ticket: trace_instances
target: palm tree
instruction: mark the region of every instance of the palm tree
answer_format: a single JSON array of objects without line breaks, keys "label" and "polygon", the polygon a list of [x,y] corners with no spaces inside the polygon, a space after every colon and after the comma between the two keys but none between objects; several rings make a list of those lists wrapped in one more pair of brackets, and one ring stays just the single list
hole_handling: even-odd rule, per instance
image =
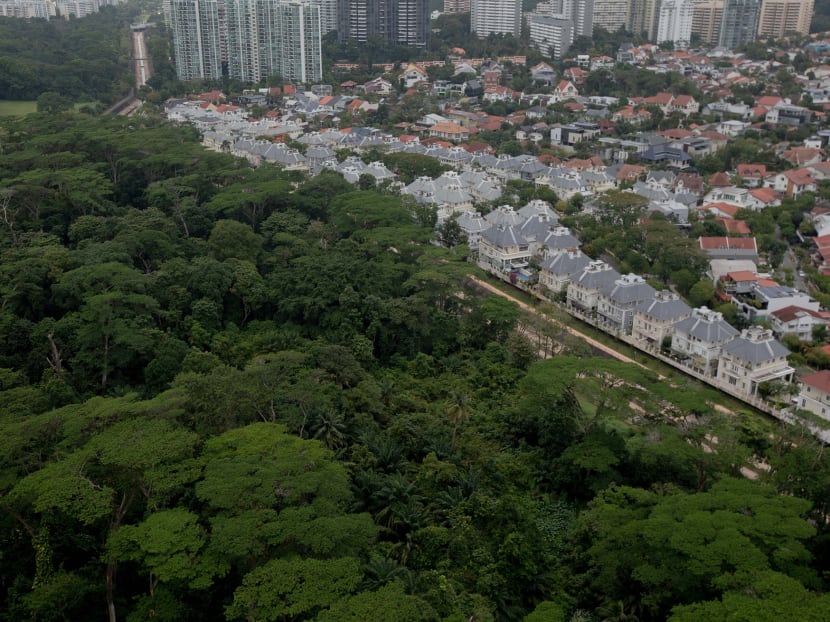
[{"label": "palm tree", "polygon": [[458,427],[469,417],[471,410],[471,404],[467,394],[463,392],[452,390],[449,395],[447,409],[447,414],[449,419],[453,426],[452,437],[452,445],[454,448]]},{"label": "palm tree", "polygon": [[344,446],[347,442],[346,424],[343,413],[330,408],[323,410],[318,410],[312,414],[309,424],[309,431],[314,439],[320,440],[330,449],[334,450]]}]

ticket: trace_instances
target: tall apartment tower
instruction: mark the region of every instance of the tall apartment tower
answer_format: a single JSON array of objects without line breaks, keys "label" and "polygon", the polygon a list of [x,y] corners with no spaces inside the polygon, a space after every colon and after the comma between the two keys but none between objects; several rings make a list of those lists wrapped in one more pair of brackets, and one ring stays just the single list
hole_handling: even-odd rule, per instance
[{"label": "tall apartment tower", "polygon": [[717,45],[720,37],[721,24],[723,20],[724,0],[709,0],[703,2],[695,3],[692,12],[692,24],[691,33],[699,36],[702,43],[710,45]]},{"label": "tall apartment tower", "polygon": [[227,52],[222,56],[227,59],[228,75],[233,78],[246,82],[258,82],[263,76],[263,71],[267,69],[260,62],[259,22],[258,9],[262,3],[257,0],[227,0],[224,7],[224,23],[226,35],[224,45]]},{"label": "tall apartment tower", "polygon": [[340,41],[353,40],[364,44],[371,36],[377,36],[390,43],[409,46],[426,47],[429,42],[430,29],[429,0],[341,0],[338,5],[338,37]]},{"label": "tall apartment tower", "polygon": [[651,41],[656,40],[660,13],[660,0],[632,0],[629,12],[628,31],[636,35],[640,35],[645,33],[645,38]]},{"label": "tall apartment tower", "polygon": [[444,0],[443,7],[443,12],[447,14],[470,13],[471,11],[471,0]]},{"label": "tall apartment tower", "polygon": [[754,40],[756,36],[760,11],[760,0],[724,0],[723,16],[718,44],[721,47],[733,50],[745,44]]},{"label": "tall apartment tower", "polygon": [[693,4],[691,0],[662,0],[660,7],[656,40],[658,44],[671,41],[677,49],[685,49],[689,44],[691,36]]},{"label": "tall apartment tower", "polygon": [[322,31],[320,6],[300,1],[284,1],[277,3],[276,11],[278,24],[274,31],[278,32],[277,45],[272,73],[277,73],[288,81],[306,83],[322,80]]},{"label": "tall apartment tower", "polygon": [[779,38],[790,32],[797,32],[805,35],[809,34],[814,8],[814,0],[762,0],[760,16],[758,26],[758,35]]},{"label": "tall apartment tower", "polygon": [[621,28],[625,28],[629,22],[629,15],[630,5],[629,0],[594,0],[593,5],[593,28],[601,27],[610,32],[615,32]]},{"label": "tall apartment tower", "polygon": [[534,46],[543,54],[557,60],[561,59],[572,43],[574,38],[574,27],[572,19],[567,19],[562,15],[557,16],[545,15],[537,13],[528,13],[527,18],[530,39]]},{"label": "tall apartment tower", "polygon": [[471,0],[471,31],[475,33],[482,39],[492,33],[499,34],[511,34],[515,37],[519,37],[521,33],[522,17],[522,11],[521,0]]},{"label": "tall apartment tower", "polygon": [[573,32],[574,38],[581,36],[591,37],[593,33],[593,17],[595,0],[563,0],[562,5],[562,12],[565,16],[573,21]]},{"label": "tall apartment tower", "polygon": [[219,17],[219,3],[215,0],[171,0],[171,26],[173,37],[173,50],[178,79],[185,81],[197,79],[218,79],[222,77],[222,60],[220,48]]}]

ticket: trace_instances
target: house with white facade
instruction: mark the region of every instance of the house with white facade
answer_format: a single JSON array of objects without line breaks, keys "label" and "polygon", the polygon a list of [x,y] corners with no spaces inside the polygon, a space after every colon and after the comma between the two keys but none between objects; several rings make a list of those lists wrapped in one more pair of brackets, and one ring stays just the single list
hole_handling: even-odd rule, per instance
[{"label": "house with white facade", "polygon": [[812,341],[814,328],[821,326],[827,326],[830,319],[830,313],[807,309],[796,306],[788,306],[770,313],[767,318],[775,336],[780,339],[785,335],[792,335],[803,341]]},{"label": "house with white facade", "polygon": [[716,371],[721,349],[723,345],[737,336],[739,332],[725,321],[722,314],[711,310],[706,307],[694,308],[691,316],[676,323],[672,337],[671,350],[674,355],[687,363],[698,372],[710,375],[714,375]]},{"label": "house with white facade", "polygon": [[599,260],[590,262],[584,269],[569,282],[567,292],[567,303],[569,307],[578,312],[591,315],[596,311],[600,295],[609,292],[621,275],[606,262]]},{"label": "house with white facade", "polygon": [[523,238],[516,227],[493,226],[482,233],[479,243],[479,250],[478,265],[487,271],[502,275],[506,275],[527,268],[532,255],[528,241]]},{"label": "house with white facade", "polygon": [[557,294],[565,290],[574,276],[580,274],[592,260],[578,249],[564,251],[551,255],[540,264],[539,282],[540,288],[546,288],[552,294]]},{"label": "house with white facade", "polygon": [[755,326],[742,331],[740,335],[722,346],[717,368],[717,379],[747,396],[759,396],[759,385],[776,381],[790,383],[795,370],[788,364],[787,357],[791,352],[775,339],[771,330]]},{"label": "house with white facade", "polygon": [[633,317],[635,309],[642,303],[653,298],[656,292],[641,276],[634,274],[627,274],[616,280],[612,289],[606,292],[601,292],[598,299],[597,310],[597,318],[605,330],[611,331],[630,332],[633,324]]},{"label": "house with white facade", "polygon": [[813,413],[826,420],[830,421],[830,370],[823,370],[800,378],[799,383],[800,390],[797,399],[797,407]]},{"label": "house with white facade", "polygon": [[655,348],[661,348],[665,338],[673,336],[675,323],[691,317],[692,309],[680,297],[677,293],[666,290],[655,292],[652,299],[640,303],[634,310],[631,335],[636,339]]}]

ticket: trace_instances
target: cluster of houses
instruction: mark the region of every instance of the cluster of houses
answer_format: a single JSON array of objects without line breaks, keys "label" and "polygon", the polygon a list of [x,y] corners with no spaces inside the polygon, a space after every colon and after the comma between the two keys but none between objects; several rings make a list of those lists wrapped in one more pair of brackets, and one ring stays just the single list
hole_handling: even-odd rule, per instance
[{"label": "cluster of houses", "polygon": [[[396,75],[376,78],[364,84],[316,85],[307,90],[290,85],[253,96],[258,100],[225,104],[217,94],[167,102],[168,118],[198,127],[206,147],[244,157],[254,166],[269,163],[315,175],[330,168],[354,184],[371,175],[376,183],[435,206],[440,222],[456,218],[479,265],[502,278],[547,296],[560,296],[572,312],[657,354],[666,352],[693,372],[748,397],[757,396],[762,383],[793,380],[784,347],[777,340],[789,334],[807,342],[830,318],[815,299],[795,288],[781,285],[765,274],[751,226],[741,218],[742,210],[760,210],[817,190],[820,182],[830,178],[830,163],[824,161],[830,130],[820,130],[805,140],[770,145],[778,157],[793,168],[772,171],[767,163],[743,163],[705,179],[694,170],[695,159],[716,153],[743,132],[778,127],[788,130],[823,121],[830,104],[830,65],[816,64],[803,76],[792,76],[814,103],[809,109],[779,95],[762,94],[745,104],[731,97],[731,89],[768,82],[798,50],[777,53],[773,60],[755,61],[734,53],[665,52],[649,45],[626,49],[623,59],[579,57],[560,74],[545,62],[530,68],[532,93],[514,91],[502,84],[510,68],[501,61],[454,59],[455,79],[430,81],[427,64],[401,64]],[[511,179],[546,188],[590,214],[600,204],[594,199],[613,188],[643,196],[650,212],[659,212],[682,228],[709,217],[722,225],[726,235],[698,238],[699,247],[710,259],[709,275],[721,300],[734,302],[748,323],[764,320],[769,329],[752,328],[740,334],[709,308],[690,309],[674,293],[655,291],[638,275],[619,275],[609,266],[583,255],[573,234],[559,224],[558,213],[538,201],[517,210],[504,206],[481,215],[477,206],[498,204]],[[652,72],[677,71],[693,81],[709,103],[703,105],[690,95],[669,92],[623,101],[610,96],[580,96],[590,71],[613,67],[615,62],[642,63]],[[439,112],[401,123],[392,132],[357,123],[387,98],[404,98],[417,91],[437,98]],[[358,156],[370,150],[420,154],[435,158],[450,169],[434,179],[423,176],[406,185],[381,162],[366,162]],[[551,145],[556,155],[499,155],[477,135],[508,127],[522,144]],[[820,270],[830,271],[830,211],[818,207],[808,216],[817,233],[815,258]],[[635,128],[656,113],[681,119],[677,128],[617,135],[620,123]],[[465,96],[470,101],[506,99],[524,108],[500,117],[457,102]],[[281,96],[280,106],[255,119],[243,106]],[[570,122],[549,122],[552,115],[570,116]],[[350,124],[339,123],[350,112]],[[355,154],[343,160],[343,149]]]},{"label": "cluster of houses", "polygon": [[[477,231],[478,266],[543,298],[563,300],[570,313],[613,335],[623,338],[644,351],[668,357],[681,367],[713,385],[750,400],[757,399],[776,383],[792,383],[795,371],[788,362],[789,351],[777,340],[774,330],[757,326],[738,331],[724,319],[722,314],[705,307],[691,308],[673,291],[656,289],[637,274],[621,274],[606,262],[592,259],[581,252],[578,239],[559,223],[556,213],[542,201],[534,201],[517,210],[504,206],[482,217],[467,213],[458,219],[463,230]],[[779,327],[791,334],[785,320],[796,315],[791,305],[770,312],[777,313],[782,322]],[[815,301],[815,314],[826,325],[830,314],[818,311]],[[797,292],[789,292],[793,295],[807,297]],[[792,330],[804,330],[793,324]],[[830,398],[825,406],[830,411]]]}]

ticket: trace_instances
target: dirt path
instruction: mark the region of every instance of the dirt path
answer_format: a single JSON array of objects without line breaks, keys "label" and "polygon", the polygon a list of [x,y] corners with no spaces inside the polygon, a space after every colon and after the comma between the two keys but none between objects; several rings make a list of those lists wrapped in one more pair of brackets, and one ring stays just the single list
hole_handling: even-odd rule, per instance
[{"label": "dirt path", "polygon": [[542,317],[548,321],[556,324],[571,335],[581,339],[596,349],[620,361],[637,365],[644,369],[648,369],[646,366],[600,342],[573,328],[562,324],[550,317],[520,300],[484,281],[473,276],[469,276],[471,280],[484,289],[492,293],[500,296],[515,303],[522,309]]}]

